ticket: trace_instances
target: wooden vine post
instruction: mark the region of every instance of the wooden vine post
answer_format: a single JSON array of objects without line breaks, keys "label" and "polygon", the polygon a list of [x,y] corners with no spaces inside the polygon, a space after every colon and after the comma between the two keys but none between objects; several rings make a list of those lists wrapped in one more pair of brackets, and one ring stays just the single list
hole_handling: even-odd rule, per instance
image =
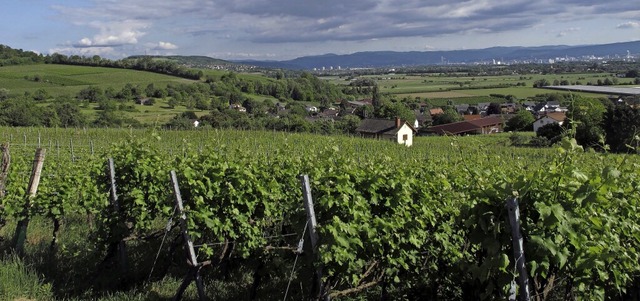
[{"label": "wooden vine post", "polygon": [[[6,186],[6,182],[8,177],[8,173],[10,164],[9,143],[2,143],[0,146],[0,200],[5,197]],[[0,229],[5,225],[6,221],[3,216],[0,216]],[[0,203],[0,212],[4,210],[2,203]]]},{"label": "wooden vine post", "polygon": [[525,258],[523,246],[523,240],[520,229],[520,221],[519,206],[516,197],[507,199],[507,206],[512,236],[512,242],[514,253],[514,258],[516,262],[516,268],[518,272],[518,281],[520,293],[520,301],[530,301],[530,294],[528,282],[528,275],[525,264]]},{"label": "wooden vine post", "polygon": [[45,157],[46,150],[39,147],[36,151],[33,163],[28,189],[28,193],[26,197],[22,213],[21,218],[18,222],[14,236],[13,246],[18,255],[22,256],[24,253],[24,245],[26,238],[29,221],[29,212],[32,205],[31,203],[31,199],[36,196],[39,184]]},{"label": "wooden vine post", "polygon": [[[117,216],[121,215],[120,205],[119,204],[117,190],[114,161],[113,158],[109,158],[108,161],[109,174],[110,184],[110,201],[114,211]],[[121,237],[117,245],[118,258],[118,262],[122,276],[127,275],[128,269],[127,255],[126,248],[126,244]],[[125,225],[117,225],[120,226],[127,226]],[[124,278],[123,281],[127,281]]]},{"label": "wooden vine post", "polygon": [[181,300],[184,292],[191,282],[195,281],[199,298],[200,301],[206,300],[202,279],[200,273],[201,268],[212,263],[208,261],[198,263],[193,242],[190,237],[187,226],[186,216],[180,191],[177,178],[175,171],[170,172],[171,181],[174,194],[175,205],[177,209],[181,229],[188,255],[187,261],[190,267],[177,292],[173,299],[175,301]]},{"label": "wooden vine post", "polygon": [[[319,239],[317,231],[317,224],[311,191],[309,178],[308,175],[301,175],[300,177],[304,201],[305,209],[307,217],[307,231],[309,234],[314,259],[317,259],[318,255],[318,241]],[[316,268],[314,276],[313,288],[310,293],[314,294],[313,298],[321,299],[326,301],[330,301],[330,295],[326,292],[322,281],[323,273],[321,264],[316,264]]]},{"label": "wooden vine post", "polygon": [[0,200],[5,196],[6,184],[10,163],[9,143],[4,143],[0,145],[0,157],[1,155],[0,162]]}]

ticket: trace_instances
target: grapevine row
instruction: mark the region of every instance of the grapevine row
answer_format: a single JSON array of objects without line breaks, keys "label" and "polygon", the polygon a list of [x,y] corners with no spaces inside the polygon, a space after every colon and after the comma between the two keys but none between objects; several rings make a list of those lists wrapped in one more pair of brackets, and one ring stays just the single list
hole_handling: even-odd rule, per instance
[{"label": "grapevine row", "polygon": [[[45,164],[45,173],[59,176],[43,178],[40,191],[28,214],[57,218],[77,214],[95,217],[97,244],[105,245],[157,231],[158,221],[170,220],[174,212],[168,176],[171,169],[177,171],[188,220],[189,231],[197,242],[212,244],[199,248],[201,258],[242,263],[290,256],[276,249],[295,245],[306,223],[298,175],[310,175],[320,235],[319,261],[324,267],[325,282],[333,296],[365,294],[378,290],[393,297],[459,299],[505,299],[515,275],[509,223],[504,202],[507,197],[516,196],[520,203],[525,249],[533,294],[541,300],[553,297],[591,299],[607,299],[624,296],[637,287],[640,241],[637,209],[640,201],[640,168],[636,157],[586,154],[571,140],[564,141],[563,147],[536,165],[514,159],[509,165],[497,164],[500,155],[483,154],[484,147],[467,146],[450,137],[448,153],[432,154],[428,159],[390,145],[373,156],[367,149],[375,143],[363,144],[355,153],[352,145],[334,139],[300,145],[295,137],[278,140],[278,146],[264,147],[270,142],[262,140],[217,143],[200,148],[185,142],[172,155],[156,144],[157,136],[150,139],[134,138],[114,145],[82,161]],[[0,215],[4,219],[19,219],[24,198],[24,174],[12,171],[28,168],[29,160],[17,155],[12,161],[9,184]],[[108,201],[109,184],[105,167],[106,157],[114,158],[121,211],[116,214]],[[292,238],[284,234],[297,234]]]}]

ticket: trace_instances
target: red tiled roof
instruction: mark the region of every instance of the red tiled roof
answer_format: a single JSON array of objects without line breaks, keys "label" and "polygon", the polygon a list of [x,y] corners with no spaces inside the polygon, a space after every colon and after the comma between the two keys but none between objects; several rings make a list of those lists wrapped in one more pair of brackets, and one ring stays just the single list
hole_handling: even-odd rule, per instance
[{"label": "red tiled roof", "polygon": [[563,122],[566,118],[566,114],[562,112],[550,112],[552,113],[547,113],[546,116],[551,118],[559,122]]},{"label": "red tiled roof", "polygon": [[468,122],[479,127],[484,127],[503,123],[503,121],[502,117],[498,116],[490,116],[492,117],[487,117],[475,120],[469,121]]},{"label": "red tiled roof", "polygon": [[429,127],[427,131],[439,134],[459,134],[481,130],[484,127],[495,125],[503,123],[502,118],[497,116],[493,116],[469,121],[463,121],[440,125]]},{"label": "red tiled roof", "polygon": [[462,121],[460,122],[456,122],[452,123],[433,126],[429,127],[427,131],[439,134],[458,134],[468,132],[475,131],[480,128],[466,121]]},{"label": "red tiled roof", "polygon": [[465,121],[468,121],[480,119],[482,118],[482,115],[463,115]]},{"label": "red tiled roof", "polygon": [[431,116],[432,115],[442,114],[445,112],[441,109],[443,108],[434,108],[429,110]]}]

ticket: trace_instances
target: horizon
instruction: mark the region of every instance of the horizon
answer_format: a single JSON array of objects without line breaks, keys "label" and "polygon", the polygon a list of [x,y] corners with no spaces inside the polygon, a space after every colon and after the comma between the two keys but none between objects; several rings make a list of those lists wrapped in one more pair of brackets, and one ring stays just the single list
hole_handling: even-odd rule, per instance
[{"label": "horizon", "polygon": [[4,8],[5,15],[0,21],[4,30],[0,35],[0,43],[16,48],[44,54],[60,53],[66,55],[99,56],[112,59],[118,59],[134,55],[185,55],[202,56],[233,61],[245,60],[272,61],[288,60],[304,56],[339,55],[377,51],[412,52],[465,50],[508,47],[582,46],[636,41],[640,39],[640,6],[624,0],[614,0],[604,3],[587,0],[577,0],[567,4],[548,1],[533,3],[522,0],[506,3],[497,0],[441,1],[358,0],[347,3],[340,1],[302,3],[298,0],[244,0],[231,3],[217,0],[191,0],[187,1],[159,0],[150,5],[144,0],[31,0],[7,3]]}]

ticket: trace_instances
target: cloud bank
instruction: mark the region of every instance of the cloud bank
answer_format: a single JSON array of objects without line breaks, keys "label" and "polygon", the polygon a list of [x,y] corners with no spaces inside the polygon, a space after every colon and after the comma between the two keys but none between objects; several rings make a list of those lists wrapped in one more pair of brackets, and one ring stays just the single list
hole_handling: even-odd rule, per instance
[{"label": "cloud bank", "polygon": [[[177,45],[162,41],[179,39],[226,39],[248,43],[260,44],[333,42],[353,42],[402,38],[427,38],[478,33],[504,33],[533,28],[551,20],[561,22],[592,19],[598,17],[618,18],[618,20],[637,20],[640,16],[640,6],[628,0],[612,0],[604,2],[593,0],[569,0],[561,2],[548,0],[535,1],[525,0],[504,1],[494,0],[355,0],[351,1],[337,0],[312,1],[294,0],[240,0],[236,1],[208,0],[158,0],[151,2],[144,0],[93,0],[83,6],[61,5],[54,7],[60,15],[74,24],[91,28],[95,33],[91,36],[79,37],[73,47],[81,48],[102,47],[117,47],[123,45],[139,45],[142,40],[154,50],[176,50]],[[631,21],[619,24],[617,28],[638,28],[639,22]],[[575,28],[555,32],[558,37],[577,32]]]}]

